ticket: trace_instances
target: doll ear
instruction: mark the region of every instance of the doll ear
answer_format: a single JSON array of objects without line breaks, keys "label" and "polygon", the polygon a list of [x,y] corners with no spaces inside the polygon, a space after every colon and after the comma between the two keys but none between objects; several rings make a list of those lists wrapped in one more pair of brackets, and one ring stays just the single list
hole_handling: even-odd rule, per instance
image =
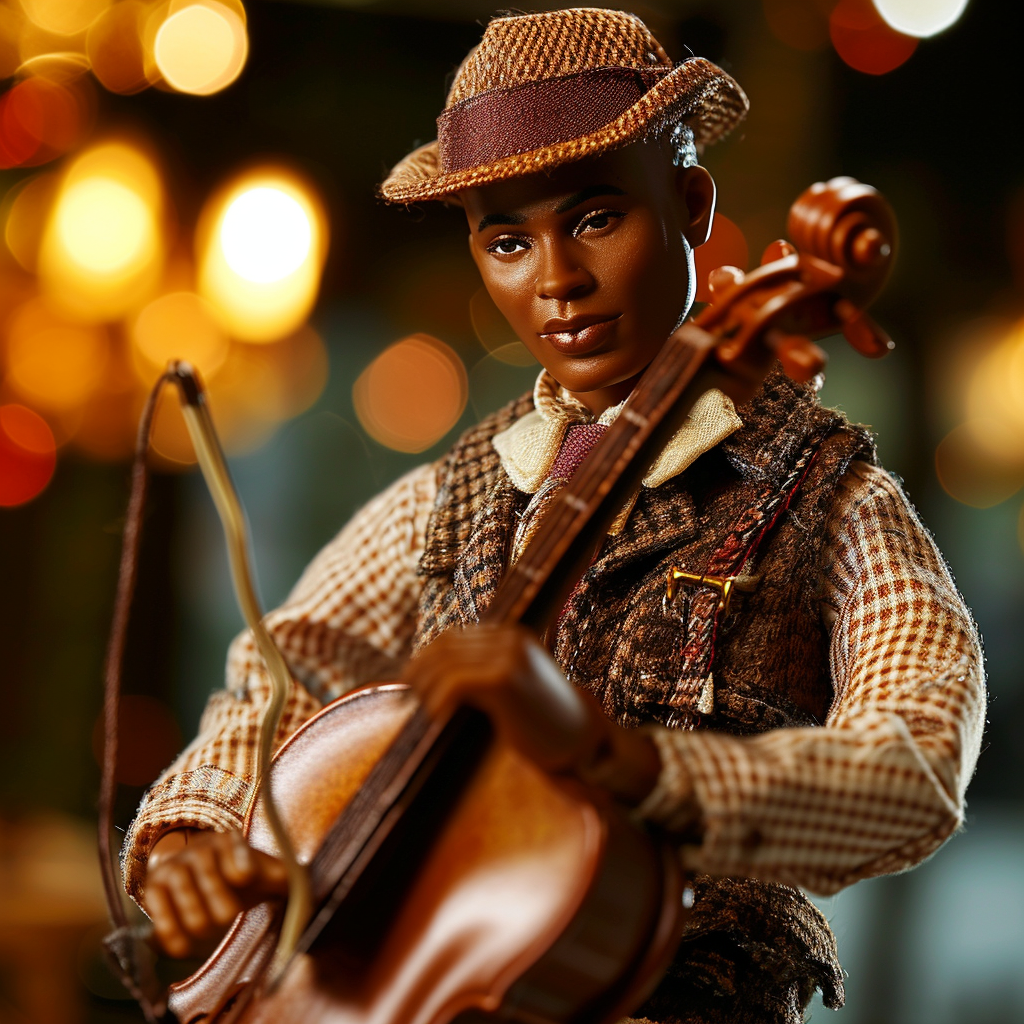
[{"label": "doll ear", "polygon": [[716,199],[716,187],[713,179],[708,171],[699,164],[685,168],[681,167],[676,171],[676,184],[677,194],[683,206],[681,217],[684,224],[682,233],[691,247],[695,248],[705,243],[710,235]]}]

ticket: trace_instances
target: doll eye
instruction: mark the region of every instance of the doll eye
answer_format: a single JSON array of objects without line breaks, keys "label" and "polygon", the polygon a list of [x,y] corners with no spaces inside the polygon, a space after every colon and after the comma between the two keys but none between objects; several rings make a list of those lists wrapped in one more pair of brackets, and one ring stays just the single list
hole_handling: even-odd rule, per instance
[{"label": "doll eye", "polygon": [[623,212],[612,210],[599,210],[585,216],[579,223],[574,231],[574,238],[586,233],[604,231],[624,216]]},{"label": "doll eye", "polygon": [[521,239],[507,236],[498,238],[487,247],[487,251],[497,255],[504,256],[511,255],[525,251],[530,247]]}]

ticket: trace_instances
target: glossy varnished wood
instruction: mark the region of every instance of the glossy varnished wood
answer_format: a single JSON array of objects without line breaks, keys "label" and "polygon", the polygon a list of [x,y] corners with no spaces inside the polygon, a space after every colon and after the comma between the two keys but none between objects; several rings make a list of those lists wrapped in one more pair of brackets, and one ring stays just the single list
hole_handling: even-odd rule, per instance
[{"label": "glossy varnished wood", "polygon": [[[574,783],[555,781],[506,746],[493,742],[427,850],[410,851],[405,878],[395,877],[392,884],[409,886],[381,941],[364,956],[353,956],[350,942],[342,951],[328,932],[293,962],[277,990],[250,1001],[239,1017],[250,1024],[446,1024],[468,1011],[525,1022],[611,1019],[655,982],[679,936],[681,913],[678,872],[657,846],[612,803]],[[284,807],[286,824],[302,860],[309,863],[330,828],[413,711],[413,701],[402,687],[390,685],[362,690],[326,708],[296,733],[275,759],[272,780]],[[171,1005],[182,1023],[213,1020],[236,992],[247,998],[271,950],[273,917],[264,905],[242,916],[206,968],[173,990]],[[274,844],[260,815],[255,813],[248,834],[253,845],[273,854]],[[645,958],[636,955],[653,944],[657,948]],[[666,888],[673,896],[666,914]]]}]

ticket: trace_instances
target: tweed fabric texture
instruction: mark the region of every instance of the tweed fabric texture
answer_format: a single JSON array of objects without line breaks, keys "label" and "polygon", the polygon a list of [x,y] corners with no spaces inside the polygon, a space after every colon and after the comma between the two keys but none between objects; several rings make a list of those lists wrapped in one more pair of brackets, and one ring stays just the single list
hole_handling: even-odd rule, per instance
[{"label": "tweed fabric texture", "polygon": [[454,170],[441,159],[437,141],[420,147],[395,166],[381,187],[382,197],[393,202],[408,203],[441,198],[463,189],[549,169],[658,135],[683,122],[692,128],[696,144],[703,146],[719,140],[744,119],[749,101],[736,82],[710,61],[694,57],[674,67],[663,49],[637,17],[623,12],[583,8],[496,18],[489,23],[480,44],[467,57],[456,74],[442,118],[498,92],[506,94],[606,68],[634,69],[648,87],[652,71],[661,75],[629,106],[602,126],[587,125],[573,136],[538,146],[516,142],[516,125],[508,121],[544,120],[545,112],[539,95],[533,109],[527,99],[517,119],[495,117],[484,133],[508,133],[501,155],[475,166]]},{"label": "tweed fabric texture", "polygon": [[[680,779],[693,779],[707,825],[701,844],[680,846],[684,865],[693,870],[748,875],[830,893],[861,877],[905,869],[932,853],[963,819],[963,795],[978,754],[984,711],[984,685],[979,642],[970,618],[937,551],[895,482],[879,469],[856,461],[842,478],[825,525],[814,598],[831,634],[831,662],[835,698],[822,727],[797,727],[755,736],[653,728],[663,759],[662,777],[641,812],[671,832],[679,822]],[[435,514],[438,478],[450,475],[450,460],[412,472],[364,508],[312,564],[285,605],[271,614],[268,625],[302,685],[294,689],[279,739],[314,712],[322,701],[395,669],[411,648],[411,626],[426,583],[417,573],[428,519]],[[147,854],[160,834],[185,825],[220,828],[239,824],[255,766],[255,722],[270,690],[250,635],[242,634],[231,648],[227,688],[212,697],[198,737],[150,791],[124,844],[127,886],[139,895]],[[707,1012],[672,1019],[691,1021],[798,1021],[795,1010],[740,1016],[740,1003],[752,1014],[758,1006],[749,976],[738,969],[735,997],[707,996]],[[500,430],[533,405],[523,399],[488,426]],[[746,439],[738,452],[753,467],[760,466],[758,439]],[[800,986],[791,982],[772,997],[799,1004]],[[489,458],[481,433],[476,431],[476,450]],[[459,524],[446,524],[454,542]]]},{"label": "tweed fabric texture", "polygon": [[[871,439],[816,403],[812,389],[798,386],[776,369],[741,414],[742,428],[684,473],[656,490],[643,489],[621,534],[609,538],[571,594],[559,618],[551,650],[570,681],[597,697],[608,715],[626,727],[655,723],[692,729],[702,718],[713,728],[744,734],[779,726],[823,721],[832,698],[827,659],[828,642],[813,597],[817,558],[824,536],[825,509],[798,496],[791,513],[800,526],[773,538],[763,569],[781,584],[773,592],[785,602],[760,600],[731,618],[743,620],[743,629],[722,632],[718,593],[705,586],[683,597],[681,610],[665,600],[667,569],[676,564],[698,573],[727,574],[743,570],[814,467],[813,494],[833,493],[853,457],[873,457]],[[799,891],[750,881],[737,893],[734,879],[703,879],[702,898],[715,912],[694,913],[674,968],[680,978],[692,979],[701,973],[706,922],[731,921],[728,943],[757,946],[757,930],[744,938],[744,926],[769,911],[785,922],[772,946],[791,976],[813,980],[833,1006],[842,1004],[841,970],[828,924]],[[438,631],[478,620],[489,604],[508,563],[512,522],[501,504],[508,490],[500,464],[469,514],[475,523],[446,585],[430,580],[424,617]],[[741,667],[740,692],[731,695],[732,675],[722,672],[708,715],[699,715],[697,705],[715,657],[714,667]],[[732,650],[734,640],[769,635],[774,630],[788,639],[775,652]],[[544,486],[524,514],[545,503],[552,488]],[[558,466],[575,425],[570,426],[551,471]],[[761,988],[778,988],[775,974],[762,978]],[[417,643],[429,642],[437,632],[417,635]],[[815,936],[811,945],[796,940],[801,933]],[[427,559],[434,542],[428,527]]]}]

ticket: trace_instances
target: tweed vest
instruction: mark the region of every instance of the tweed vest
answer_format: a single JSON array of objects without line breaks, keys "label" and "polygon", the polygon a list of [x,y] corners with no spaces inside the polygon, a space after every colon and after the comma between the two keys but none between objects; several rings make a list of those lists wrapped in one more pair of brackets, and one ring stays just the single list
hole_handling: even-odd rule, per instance
[{"label": "tweed vest", "polygon": [[[621,532],[607,539],[565,605],[551,642],[554,656],[573,683],[597,696],[609,716],[626,727],[655,723],[682,728],[712,728],[739,735],[823,722],[833,697],[828,661],[828,637],[820,618],[818,569],[826,524],[839,481],[852,459],[875,459],[870,435],[817,403],[814,392],[775,371],[752,400],[738,410],[744,425],[679,475],[656,488],[643,488]],[[797,1021],[816,986],[829,1006],[842,1005],[842,974],[828,922],[797,889],[750,879],[716,879],[698,877],[695,905],[676,960],[656,994],[640,1013],[657,1022],[718,1020],[741,1022]],[[506,569],[516,522],[530,498],[513,487],[490,440],[533,407],[526,395],[464,434],[439,467],[438,494],[419,568],[424,584],[416,646],[423,645],[448,628],[477,621],[488,605]],[[683,582],[670,594],[666,582],[672,568],[721,580],[738,576],[745,589],[733,590],[728,606],[715,586]]]}]

